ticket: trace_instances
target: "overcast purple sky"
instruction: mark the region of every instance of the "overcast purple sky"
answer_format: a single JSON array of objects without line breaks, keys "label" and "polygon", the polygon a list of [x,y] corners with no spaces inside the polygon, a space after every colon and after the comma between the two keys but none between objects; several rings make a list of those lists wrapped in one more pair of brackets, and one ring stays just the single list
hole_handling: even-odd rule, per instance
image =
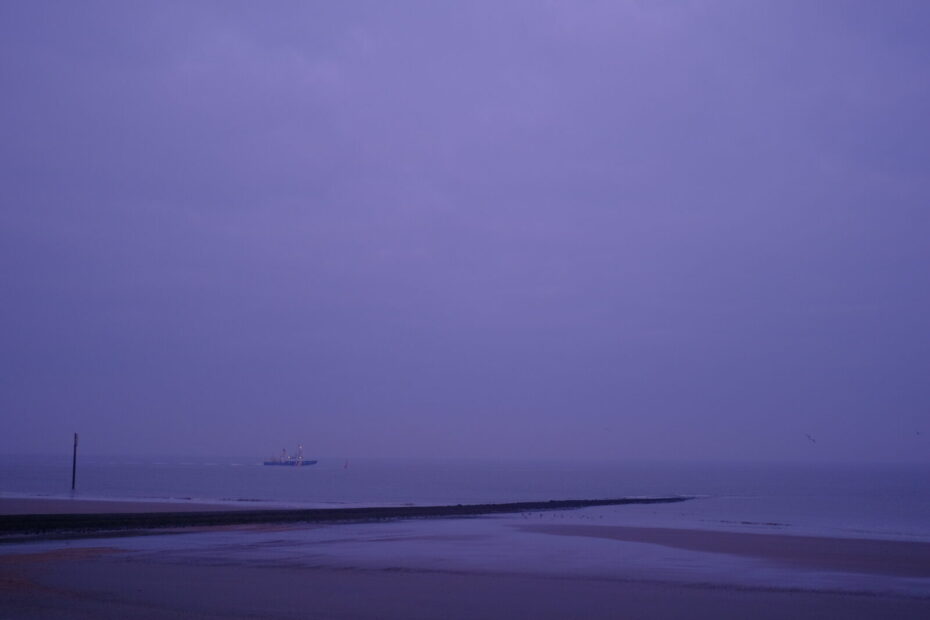
[{"label": "overcast purple sky", "polygon": [[74,430],[88,453],[266,454],[302,439],[314,455],[763,459],[930,460],[930,2],[672,2],[17,2],[0,2],[0,363],[1,453],[68,452]]}]

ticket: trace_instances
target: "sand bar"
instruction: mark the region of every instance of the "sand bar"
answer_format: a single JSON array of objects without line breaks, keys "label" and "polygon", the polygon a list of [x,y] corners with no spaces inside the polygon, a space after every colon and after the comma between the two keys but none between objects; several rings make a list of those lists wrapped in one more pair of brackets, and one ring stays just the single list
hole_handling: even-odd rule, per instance
[{"label": "sand bar", "polygon": [[811,569],[922,578],[930,578],[930,542],[836,538],[774,534],[618,526],[542,524],[517,526],[522,530],[540,532],[554,535],[590,537],[659,545],[692,551],[754,557]]}]

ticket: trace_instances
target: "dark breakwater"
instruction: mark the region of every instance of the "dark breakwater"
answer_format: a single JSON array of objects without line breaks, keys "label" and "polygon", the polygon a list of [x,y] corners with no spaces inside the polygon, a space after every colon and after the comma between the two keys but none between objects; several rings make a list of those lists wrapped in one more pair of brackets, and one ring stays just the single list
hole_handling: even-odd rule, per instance
[{"label": "dark breakwater", "polygon": [[553,500],[542,502],[527,502],[430,506],[400,506],[309,509],[249,510],[202,512],[76,514],[0,515],[0,537],[18,537],[24,535],[61,535],[113,531],[257,524],[358,522],[418,518],[466,517],[497,514],[576,509],[600,506],[669,503],[685,501],[691,497],[660,497],[656,498],[627,498],[584,500]]}]

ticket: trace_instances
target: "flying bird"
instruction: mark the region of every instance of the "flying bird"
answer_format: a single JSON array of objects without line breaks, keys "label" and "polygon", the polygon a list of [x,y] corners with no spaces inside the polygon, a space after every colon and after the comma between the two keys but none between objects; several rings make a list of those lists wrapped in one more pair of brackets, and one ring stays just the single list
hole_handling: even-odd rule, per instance
[{"label": "flying bird", "polygon": [[815,443],[816,445],[816,439],[814,438],[809,434],[805,434],[806,438],[812,443]]}]

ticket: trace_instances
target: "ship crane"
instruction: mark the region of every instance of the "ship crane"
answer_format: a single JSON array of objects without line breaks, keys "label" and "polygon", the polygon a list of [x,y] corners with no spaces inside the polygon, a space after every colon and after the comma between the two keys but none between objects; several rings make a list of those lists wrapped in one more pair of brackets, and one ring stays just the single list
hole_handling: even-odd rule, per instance
[{"label": "ship crane", "polygon": [[264,465],[281,466],[298,466],[313,465],[317,463],[317,461],[312,459],[304,460],[303,447],[302,443],[298,443],[297,456],[290,456],[288,453],[286,448],[282,448],[281,454],[278,458],[273,457],[263,463]]}]

